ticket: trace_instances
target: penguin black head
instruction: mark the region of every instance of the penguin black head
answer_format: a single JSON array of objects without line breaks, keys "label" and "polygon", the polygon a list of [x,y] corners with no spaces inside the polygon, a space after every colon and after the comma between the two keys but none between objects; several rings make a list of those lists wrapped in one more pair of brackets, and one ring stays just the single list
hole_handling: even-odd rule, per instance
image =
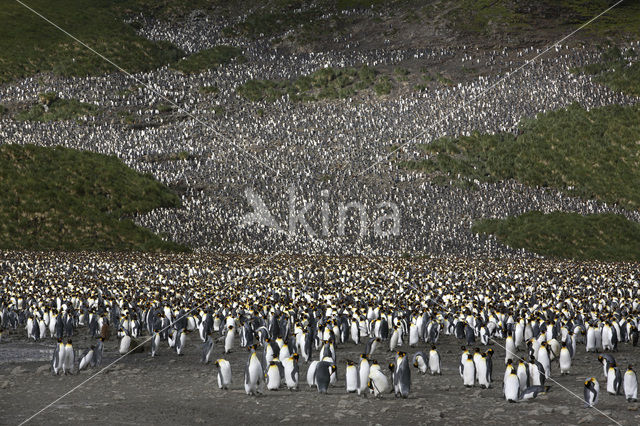
[{"label": "penguin black head", "polygon": [[436,350],[436,346],[434,345],[432,345],[431,348],[432,350]]}]

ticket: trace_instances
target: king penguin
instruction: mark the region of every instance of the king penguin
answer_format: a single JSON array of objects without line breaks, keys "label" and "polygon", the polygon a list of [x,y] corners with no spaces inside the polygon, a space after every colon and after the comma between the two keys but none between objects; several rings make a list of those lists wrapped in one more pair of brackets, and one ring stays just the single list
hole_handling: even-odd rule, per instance
[{"label": "king penguin", "polygon": [[598,381],[593,376],[591,378],[584,382],[584,395],[585,407],[589,408],[595,406],[598,401],[599,391],[600,389]]},{"label": "king penguin", "polygon": [[627,370],[624,375],[624,389],[625,397],[628,402],[637,402],[637,389],[638,385],[637,378],[636,374],[631,365],[629,365]]},{"label": "king penguin", "polygon": [[215,364],[218,369],[217,379],[218,383],[218,388],[227,390],[232,381],[231,367],[230,362],[226,360],[221,358],[221,359],[216,360]]}]

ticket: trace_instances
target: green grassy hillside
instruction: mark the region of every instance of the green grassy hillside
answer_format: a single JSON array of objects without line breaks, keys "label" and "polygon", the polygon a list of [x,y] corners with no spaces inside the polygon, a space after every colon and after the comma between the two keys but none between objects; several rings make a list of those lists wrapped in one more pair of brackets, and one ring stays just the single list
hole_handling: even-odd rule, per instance
[{"label": "green grassy hillside", "polygon": [[478,221],[473,227],[473,232],[493,234],[502,242],[514,248],[522,248],[548,257],[581,260],[624,261],[640,261],[640,224],[630,221],[623,216],[611,214],[585,215],[557,212],[546,214],[539,212],[530,212],[522,215],[501,220],[497,219]]},{"label": "green grassy hillside", "polygon": [[554,187],[585,198],[618,204],[628,209],[639,209],[640,202],[640,106],[609,106],[588,111],[576,104],[566,109],[550,112],[521,123],[519,136],[508,133],[492,135],[478,133],[468,137],[452,138],[443,138],[420,147],[432,157],[428,159],[402,163],[405,168],[421,170],[433,175],[455,180],[459,177],[466,181],[495,182],[513,179],[530,186]]},{"label": "green grassy hillside", "polygon": [[145,212],[161,207],[180,207],[180,201],[178,197],[148,175],[143,175],[128,168],[116,157],[58,147],[51,148],[28,145],[1,145],[0,150],[0,249],[55,250],[73,251],[82,250],[149,251],[185,251],[185,247],[165,241],[150,231],[135,225],[130,218],[136,213]]}]

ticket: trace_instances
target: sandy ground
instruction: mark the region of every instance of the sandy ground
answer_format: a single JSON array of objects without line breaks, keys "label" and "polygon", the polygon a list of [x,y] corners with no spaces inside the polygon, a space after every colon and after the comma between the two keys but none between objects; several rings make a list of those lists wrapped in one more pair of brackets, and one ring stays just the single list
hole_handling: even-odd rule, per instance
[{"label": "sandy ground", "polygon": [[[298,392],[291,392],[283,388],[255,397],[246,396],[243,387],[243,370],[247,356],[246,350],[239,348],[224,357],[232,364],[233,384],[229,391],[218,390],[215,365],[200,365],[200,339],[191,333],[183,356],[179,357],[163,343],[160,355],[153,360],[147,352],[128,356],[94,377],[99,370],[95,369],[68,376],[51,376],[48,360],[53,346],[49,338],[43,343],[27,342],[20,329],[4,337],[0,345],[0,424],[19,424],[70,390],[77,389],[35,417],[31,424],[74,424],[90,422],[96,424],[243,424],[251,422],[305,424],[423,424],[435,422],[445,424],[513,424],[614,424],[608,418],[594,409],[583,408],[582,395],[585,376],[596,376],[604,390],[606,385],[596,353],[587,354],[580,344],[570,376],[560,377],[557,363],[551,364],[554,382],[549,393],[527,402],[507,403],[501,395],[504,350],[495,343],[493,389],[464,388],[457,370],[461,343],[451,336],[442,336],[438,346],[442,359],[442,376],[422,375],[412,368],[412,389],[409,399],[396,399],[392,393],[381,399],[347,394],[344,387],[344,359],[356,359],[364,347],[346,343],[338,348],[339,381],[328,395],[320,395],[306,384],[307,365],[300,363],[302,383]],[[623,396],[613,396],[602,392],[597,408],[620,424],[631,425],[640,423],[639,403],[627,403]],[[640,348],[623,344],[615,355],[619,365],[638,364]],[[117,359],[117,341],[112,338],[106,345],[103,367]],[[378,348],[374,356],[382,365],[393,358],[386,346]],[[90,345],[84,328],[74,340],[75,348],[82,349]],[[223,348],[217,344],[213,354],[220,358]],[[416,350],[405,345],[403,349],[411,354]]]}]

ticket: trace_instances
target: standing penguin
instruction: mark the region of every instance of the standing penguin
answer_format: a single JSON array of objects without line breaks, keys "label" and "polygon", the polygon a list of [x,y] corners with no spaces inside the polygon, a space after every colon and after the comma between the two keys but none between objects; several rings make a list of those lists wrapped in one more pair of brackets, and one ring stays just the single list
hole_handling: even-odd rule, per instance
[{"label": "standing penguin", "polygon": [[158,329],[155,329],[152,337],[151,344],[151,357],[156,357],[160,346],[160,334]]},{"label": "standing penguin", "polygon": [[368,385],[368,381],[370,370],[370,366],[368,358],[366,354],[361,354],[361,359],[360,364],[358,369],[359,377],[359,384],[358,393],[359,395],[363,394],[366,395],[365,391],[366,391]]},{"label": "standing penguin", "polygon": [[346,360],[345,380],[346,386],[346,391],[349,393],[353,393],[359,391],[360,385],[359,378],[358,369],[354,362],[350,360]]},{"label": "standing penguin", "polygon": [[396,396],[400,396],[406,399],[408,396],[410,391],[411,385],[410,369],[409,367],[408,358],[404,352],[398,352],[398,356],[396,360],[396,367],[394,377],[394,388],[396,392]]},{"label": "standing penguin", "polygon": [[316,385],[317,389],[319,393],[326,394],[329,386],[331,375],[336,372],[336,365],[327,361],[319,361],[316,366],[314,377],[314,381]]},{"label": "standing penguin", "polygon": [[482,389],[490,388],[490,384],[487,366],[487,355],[483,352],[478,359],[474,364],[476,371],[476,376],[479,384]]},{"label": "standing penguin", "polygon": [[128,331],[124,330],[120,330],[123,332],[123,335],[120,342],[119,349],[119,354],[122,355],[126,354],[130,349],[132,339]]},{"label": "standing penguin", "polygon": [[64,357],[64,344],[61,339],[58,339],[58,344],[54,349],[51,364],[51,370],[54,375],[58,375],[62,368]]},{"label": "standing penguin", "polygon": [[281,370],[281,364],[276,361],[270,361],[267,371],[265,375],[266,377],[266,381],[267,389],[270,390],[276,391],[279,389],[282,377]]},{"label": "standing penguin", "polygon": [[440,356],[437,350],[435,345],[432,345],[431,349],[429,353],[429,371],[430,371],[432,375],[441,375],[440,362]]},{"label": "standing penguin", "polygon": [[317,365],[320,361],[312,361],[309,365],[307,372],[307,382],[309,387],[311,387],[315,385],[315,373]]},{"label": "standing penguin", "polygon": [[225,354],[230,353],[233,347],[235,337],[234,326],[229,324],[227,333],[225,339],[225,348],[224,352]]},{"label": "standing penguin", "polygon": [[96,347],[94,351],[94,366],[99,366],[102,364],[102,360],[104,344],[104,338],[100,337],[97,342]]},{"label": "standing penguin", "polygon": [[607,374],[607,392],[612,395],[616,395],[620,394],[621,387],[622,381],[622,375],[620,369],[613,362],[609,367]]},{"label": "standing penguin", "polygon": [[559,362],[561,375],[569,374],[569,371],[571,367],[571,352],[564,341],[560,350]]},{"label": "standing penguin", "polygon": [[631,365],[629,365],[627,370],[624,375],[624,387],[625,397],[628,402],[637,402],[637,386],[638,388],[637,378],[636,374]]},{"label": "standing penguin", "polygon": [[595,406],[598,400],[599,392],[600,389],[598,381],[593,377],[584,382],[584,395],[585,407],[589,408]]},{"label": "standing penguin", "polygon": [[205,364],[207,364],[210,360],[211,354],[212,356],[214,346],[213,335],[212,333],[208,333],[205,341],[202,345],[202,355],[201,362]]},{"label": "standing penguin", "polygon": [[519,399],[520,391],[520,386],[518,376],[512,366],[509,372],[505,379],[503,386],[503,390],[505,398],[508,402],[514,403]]},{"label": "standing penguin", "polygon": [[373,354],[375,351],[378,345],[381,341],[381,339],[376,337],[377,338],[370,338],[367,343],[365,350],[365,354],[369,356]]},{"label": "standing penguin", "polygon": [[297,390],[299,381],[299,372],[298,361],[299,357],[297,353],[295,353],[283,361],[285,384],[289,390]]},{"label": "standing penguin", "polygon": [[217,379],[218,383],[218,388],[227,390],[232,381],[231,367],[230,362],[226,360],[221,358],[221,359],[216,360],[215,365],[218,369]]},{"label": "standing penguin", "polygon": [[70,338],[64,348],[64,355],[63,362],[62,366],[63,372],[66,376],[67,373],[71,374],[75,363],[75,353],[72,345],[72,341]]},{"label": "standing penguin", "polygon": [[182,356],[183,354],[184,348],[185,350],[187,335],[191,332],[186,329],[181,329],[175,342],[175,346],[176,352],[178,356]]},{"label": "standing penguin", "polygon": [[244,380],[245,392],[249,395],[254,395],[261,392],[258,386],[262,383],[263,371],[262,365],[255,351],[256,347],[257,346],[253,345],[249,347],[250,354],[245,367]]},{"label": "standing penguin", "polygon": [[464,386],[469,387],[473,387],[475,383],[475,366],[473,360],[472,354],[467,354],[467,358],[464,363],[462,369],[463,367],[462,373]]}]

